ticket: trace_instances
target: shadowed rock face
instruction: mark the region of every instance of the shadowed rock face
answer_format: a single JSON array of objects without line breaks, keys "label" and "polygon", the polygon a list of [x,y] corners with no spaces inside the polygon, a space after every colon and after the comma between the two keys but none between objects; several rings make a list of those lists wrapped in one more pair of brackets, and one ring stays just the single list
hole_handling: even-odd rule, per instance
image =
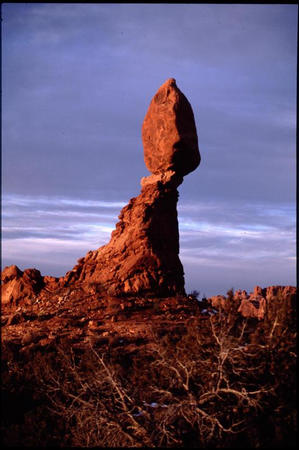
[{"label": "shadowed rock face", "polygon": [[[130,200],[127,206],[122,209],[116,228],[112,233],[110,242],[97,250],[88,252],[86,256],[78,260],[78,264],[62,278],[45,277],[34,284],[52,292],[59,288],[85,286],[85,290],[96,287],[97,291],[117,296],[124,294],[129,295],[164,296],[185,294],[183,268],[179,258],[179,235],[177,215],[178,186],[183,182],[183,176],[195,169],[199,165],[200,159],[197,141],[197,136],[192,109],[187,99],[177,87],[174,79],[170,79],[160,87],[152,101],[144,121],[142,132],[146,165],[153,174],[140,180],[142,188],[139,196]],[[18,285],[24,283],[15,267],[12,272],[16,274],[15,281],[19,278]],[[11,302],[12,298],[7,289],[6,302]],[[15,294],[12,302],[17,301]],[[30,294],[34,295],[35,287]]]},{"label": "shadowed rock face", "polygon": [[200,156],[196,129],[193,112],[190,103],[184,95],[178,88],[175,81],[172,77],[164,83],[159,89],[153,98],[151,102],[143,123],[142,130],[145,163],[149,171],[156,174],[168,170],[172,170],[181,175],[184,176],[197,168],[200,162]]}]

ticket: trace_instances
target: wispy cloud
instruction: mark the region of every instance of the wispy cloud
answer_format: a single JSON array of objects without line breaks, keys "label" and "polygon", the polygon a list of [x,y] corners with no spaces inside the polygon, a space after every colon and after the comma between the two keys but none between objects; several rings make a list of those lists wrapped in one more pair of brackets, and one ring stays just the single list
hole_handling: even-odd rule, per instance
[{"label": "wispy cloud", "polygon": [[[3,99],[3,199],[3,262],[38,266],[45,273],[62,273],[72,267],[77,257],[108,242],[122,206],[139,193],[140,178],[147,174],[143,159],[141,128],[143,119],[153,94],[168,77],[175,77],[179,86],[191,103],[196,121],[202,158],[201,166],[186,178],[180,188],[179,212],[181,257],[185,268],[187,288],[197,288],[199,284],[216,293],[234,276],[242,286],[252,283],[294,283],[295,186],[297,35],[297,5],[177,4],[52,4],[6,3],[2,7]],[[43,261],[38,261],[38,254],[43,254]]]},{"label": "wispy cloud", "polygon": [[37,196],[31,197],[32,196],[10,195],[3,195],[3,202],[4,206],[10,207],[11,205],[36,207],[38,205],[54,206],[58,208],[58,207],[71,206],[87,208],[93,207],[98,208],[116,208],[125,206],[126,202],[113,202],[103,201],[85,200],[72,198],[54,197]]},{"label": "wispy cloud", "polygon": [[[185,268],[187,285],[191,283],[189,278],[196,268],[198,272],[198,282],[202,284],[201,275],[203,268],[212,267],[216,278],[222,270],[226,270],[230,267],[232,271],[251,266],[251,272],[257,276],[261,266],[277,264],[278,259],[284,268],[281,273],[285,277],[287,268],[290,277],[294,277],[295,233],[295,209],[293,205],[247,205],[220,203],[199,203],[179,205],[180,255]],[[123,202],[92,201],[84,202],[77,198],[14,196],[3,196],[3,260],[5,265],[13,262],[23,268],[37,264],[43,272],[61,275],[72,268],[78,258],[108,242],[116,223]]]}]

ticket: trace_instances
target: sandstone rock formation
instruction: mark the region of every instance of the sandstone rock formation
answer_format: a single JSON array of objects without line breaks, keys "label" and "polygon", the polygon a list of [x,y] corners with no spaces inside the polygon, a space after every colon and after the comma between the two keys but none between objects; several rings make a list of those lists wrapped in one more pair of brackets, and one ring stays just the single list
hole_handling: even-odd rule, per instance
[{"label": "sandstone rock formation", "polygon": [[179,258],[179,238],[177,214],[178,187],[183,181],[182,177],[197,167],[200,161],[197,139],[197,134],[192,109],[187,99],[178,89],[174,79],[169,79],[160,88],[154,97],[144,120],[142,132],[146,165],[153,174],[141,180],[141,193],[138,197],[131,199],[128,205],[124,207],[119,216],[119,221],[109,243],[95,251],[91,251],[83,258],[78,261],[78,265],[64,277],[65,283],[94,283],[100,291],[113,295],[154,295],[165,296],[185,293],[183,268]]},{"label": "sandstone rock formation", "polygon": [[64,279],[66,283],[94,283],[100,292],[104,291],[111,295],[134,294],[167,296],[167,295],[184,294],[184,283],[183,268],[179,259],[179,236],[176,206],[178,197],[177,186],[182,180],[173,172],[169,171],[158,175],[152,175],[142,179],[142,188],[139,196],[130,200],[129,204],[122,209],[116,228],[112,233],[110,242],[96,251],[90,251],[85,257],[80,260],[73,270],[67,273]]},{"label": "sandstone rock formation", "polygon": [[[33,281],[42,289],[53,290],[69,286],[85,286],[86,291],[92,289],[113,296],[130,295],[164,296],[185,294],[183,268],[179,258],[179,236],[177,214],[178,186],[183,182],[183,176],[194,170],[200,163],[196,129],[192,109],[187,99],[176,86],[176,81],[172,78],[164,83],[153,98],[145,118],[142,130],[145,162],[148,168],[153,174],[140,180],[142,188],[139,196],[130,200],[120,213],[119,220],[108,244],[95,251],[89,251],[85,257],[78,260],[78,264],[62,278],[57,280],[46,277],[41,281]],[[16,274],[14,284],[4,281],[5,301],[12,302],[17,301],[16,281],[23,283],[21,275]],[[13,295],[9,292],[14,288]]]},{"label": "sandstone rock formation", "polygon": [[16,306],[20,303],[29,304],[36,295],[44,286],[43,278],[37,269],[27,269],[22,272],[15,264],[4,269],[1,275],[2,288],[1,299],[2,304],[8,304]]},{"label": "sandstone rock formation", "polygon": [[[295,301],[296,291],[296,287],[290,286],[270,286],[264,289],[256,285],[252,293],[248,294],[245,290],[237,290],[234,294],[233,299],[238,305],[238,312],[242,314],[243,317],[256,318],[260,320],[264,319],[267,311],[274,311],[279,308],[290,299]],[[225,310],[227,306],[227,300],[225,296],[221,295],[217,295],[208,299],[208,302],[215,308],[222,308]]]},{"label": "sandstone rock formation", "polygon": [[151,102],[143,123],[142,130],[145,163],[150,172],[157,174],[168,170],[172,170],[183,176],[196,169],[200,162],[200,154],[198,148],[198,142],[196,129],[193,112],[190,104],[185,96],[178,88],[174,79],[170,78],[161,86],[153,98]]}]

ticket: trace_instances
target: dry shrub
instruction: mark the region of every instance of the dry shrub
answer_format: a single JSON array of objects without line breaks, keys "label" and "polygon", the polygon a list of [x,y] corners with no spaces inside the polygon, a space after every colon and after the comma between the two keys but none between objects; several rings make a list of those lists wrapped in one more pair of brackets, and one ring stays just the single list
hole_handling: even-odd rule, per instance
[{"label": "dry shrub", "polygon": [[[111,348],[106,352],[92,346],[81,354],[72,350],[68,345],[57,346],[55,355],[35,355],[31,362],[26,362],[27,375],[20,372],[17,378],[25,383],[29,376],[44,405],[44,421],[46,408],[53,424],[54,417],[61,428],[60,445],[82,447],[179,447],[212,448],[244,447],[245,441],[248,448],[262,447],[267,448],[295,446],[296,421],[295,390],[296,331],[294,321],[290,321],[289,312],[268,318],[263,322],[241,319],[234,308],[211,316],[205,320],[196,318],[188,322],[184,333],[166,333],[162,338],[153,331],[152,344],[130,354],[126,353],[126,348]],[[11,378],[21,365],[16,363],[7,372]]]}]

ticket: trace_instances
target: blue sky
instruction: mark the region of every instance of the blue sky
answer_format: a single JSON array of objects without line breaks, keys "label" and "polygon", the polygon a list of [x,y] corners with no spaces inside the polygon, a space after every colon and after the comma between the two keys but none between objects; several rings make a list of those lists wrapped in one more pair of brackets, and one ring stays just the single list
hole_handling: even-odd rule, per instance
[{"label": "blue sky", "polygon": [[122,206],[140,193],[140,178],[149,175],[144,163],[141,135],[141,126],[152,96],[166,79],[173,77],[192,105],[196,122],[202,159],[199,169],[186,176],[179,190],[180,257],[184,266],[187,292],[196,289],[206,295],[224,293],[231,287],[250,290],[256,285],[295,284],[295,208],[297,32],[297,5],[271,4],[39,4],[2,4],[2,265],[16,264],[21,268],[36,267],[44,274],[60,276],[73,267],[78,258],[108,242]]}]

